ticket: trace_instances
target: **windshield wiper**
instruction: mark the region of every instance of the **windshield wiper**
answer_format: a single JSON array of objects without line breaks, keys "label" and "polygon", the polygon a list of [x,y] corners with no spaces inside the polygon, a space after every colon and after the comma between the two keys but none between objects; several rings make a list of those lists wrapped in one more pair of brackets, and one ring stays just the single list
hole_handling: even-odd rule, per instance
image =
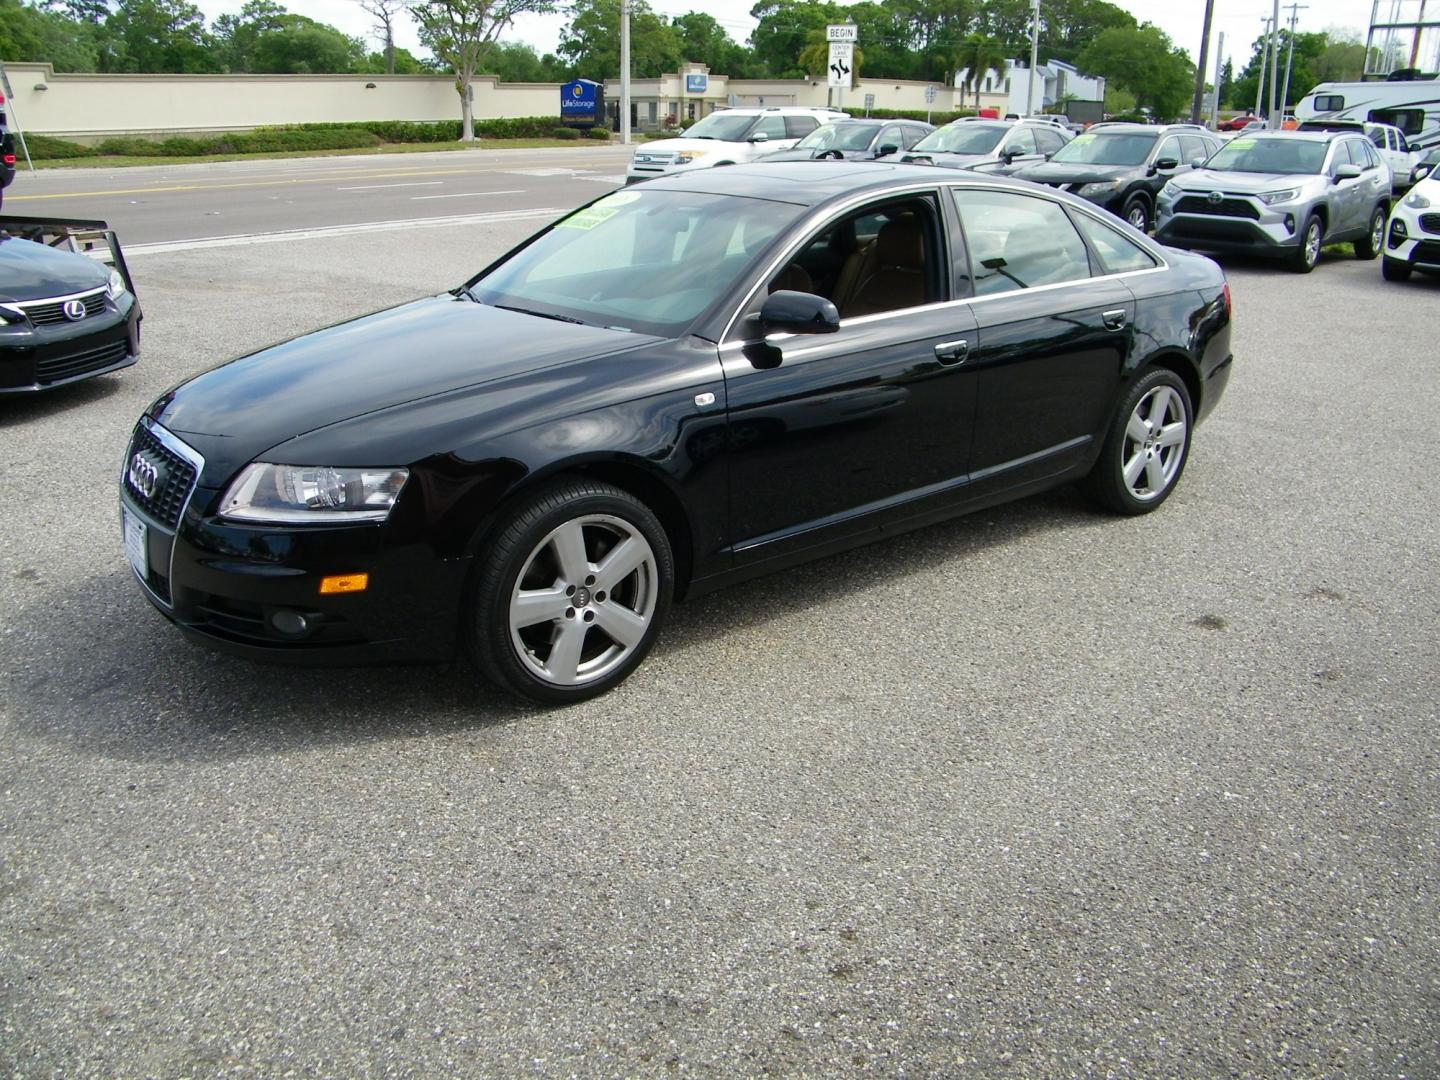
[{"label": "windshield wiper", "polygon": [[508,305],[497,304],[492,305],[500,309],[578,325],[587,325],[583,320],[562,314],[546,312]]}]

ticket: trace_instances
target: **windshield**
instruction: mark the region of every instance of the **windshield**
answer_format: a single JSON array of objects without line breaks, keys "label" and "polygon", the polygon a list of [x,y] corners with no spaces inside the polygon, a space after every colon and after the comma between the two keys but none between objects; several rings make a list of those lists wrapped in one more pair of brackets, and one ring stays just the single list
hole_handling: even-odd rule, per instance
[{"label": "windshield", "polygon": [[1099,132],[1080,134],[1053,155],[1051,162],[1098,165],[1135,166],[1144,162],[1157,141],[1158,134],[1138,132]]},{"label": "windshield", "polygon": [[626,189],[609,195],[565,218],[514,255],[468,285],[469,294],[479,302],[565,321],[674,337],[716,300],[734,291],[738,277],[775,236],[806,209],[792,204],[724,195]]},{"label": "windshield", "polygon": [[1319,174],[1323,165],[1327,145],[1322,142],[1280,137],[1241,137],[1231,140],[1206,162],[1206,169],[1255,173],[1292,174]]},{"label": "windshield", "polygon": [[912,152],[919,154],[930,152],[941,152],[967,154],[987,154],[993,151],[1008,131],[1008,127],[962,122],[936,129],[916,143]]},{"label": "windshield", "polygon": [[740,141],[755,121],[755,115],[750,115],[721,112],[710,114],[684,132],[684,138],[709,139],[724,141]]},{"label": "windshield", "polygon": [[807,135],[796,145],[796,149],[821,150],[863,150],[868,148],[877,129],[872,125],[840,124],[831,123],[821,126]]}]

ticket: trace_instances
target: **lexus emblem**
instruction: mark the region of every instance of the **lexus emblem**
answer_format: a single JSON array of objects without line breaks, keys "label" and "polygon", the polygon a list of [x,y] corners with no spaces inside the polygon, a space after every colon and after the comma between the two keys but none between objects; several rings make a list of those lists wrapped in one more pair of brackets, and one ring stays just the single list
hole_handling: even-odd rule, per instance
[{"label": "lexus emblem", "polygon": [[73,299],[65,302],[62,309],[66,318],[72,321],[77,321],[83,319],[87,313],[86,307],[82,300]]},{"label": "lexus emblem", "polygon": [[1212,191],[1207,196],[1208,201],[1212,204],[1217,204],[1221,202],[1223,197],[1221,192],[1217,191]]},{"label": "lexus emblem", "polygon": [[153,498],[159,481],[159,475],[157,467],[141,453],[136,453],[132,458],[129,466],[128,479],[133,488],[147,499]]}]

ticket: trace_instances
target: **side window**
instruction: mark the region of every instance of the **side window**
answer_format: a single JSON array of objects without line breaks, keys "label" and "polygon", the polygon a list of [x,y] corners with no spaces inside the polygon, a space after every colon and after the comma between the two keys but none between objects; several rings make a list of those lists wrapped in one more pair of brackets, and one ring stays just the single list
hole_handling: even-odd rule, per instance
[{"label": "side window", "polygon": [[1171,136],[1162,140],[1152,160],[1156,162],[1165,158],[1177,160],[1182,160],[1179,137]]},{"label": "side window", "polygon": [[1425,126],[1425,113],[1423,109],[1378,109],[1369,111],[1367,119],[1376,122],[1388,124],[1396,127],[1407,136],[1413,136],[1419,134]]},{"label": "side window", "polygon": [[1048,156],[1059,150],[1064,144],[1064,139],[1056,132],[1052,132],[1041,129],[1037,129],[1034,133],[1036,138],[1039,152]]},{"label": "side window", "polygon": [[777,114],[764,115],[753,130],[751,135],[763,133],[771,140],[778,140],[787,138],[785,124],[785,117]]},{"label": "side window", "polygon": [[1317,112],[1330,112],[1340,110],[1345,107],[1345,98],[1341,95],[1317,95],[1314,100],[1314,106]]},{"label": "side window", "polygon": [[1391,131],[1391,137],[1395,144],[1393,148],[1402,153],[1409,152],[1409,146],[1403,134],[1397,130]]},{"label": "side window", "polygon": [[964,228],[977,295],[989,295],[1091,277],[1087,248],[1061,205],[1041,197],[999,191],[952,189],[952,195]]},{"label": "side window", "polygon": [[793,138],[800,138],[812,131],[819,126],[815,118],[803,115],[784,117],[786,137]]},{"label": "side window", "polygon": [[1157,263],[1146,251],[1114,229],[1081,212],[1072,215],[1077,227],[1097,254],[1105,270],[1111,273],[1116,273],[1153,268]]},{"label": "side window", "polygon": [[1181,158],[1182,164],[1196,164],[1203,163],[1213,151],[1211,145],[1204,139],[1197,136],[1182,136],[1180,140],[1181,146]]},{"label": "side window", "polygon": [[930,196],[880,204],[849,215],[815,235],[769,282],[765,293],[786,289],[813,293],[832,300],[843,319],[900,310],[942,300],[937,206]]},{"label": "side window", "polygon": [[1032,154],[1037,152],[1034,132],[1029,128],[1022,127],[1014,130],[1006,139],[1004,143],[1004,151],[1015,154]]},{"label": "side window", "polygon": [[908,147],[901,129],[898,125],[889,125],[883,129],[875,145],[875,151],[879,151],[881,147],[892,146],[903,149]]},{"label": "side window", "polygon": [[1386,143],[1385,128],[1375,128],[1368,134],[1373,145],[1381,148],[1385,147]]}]

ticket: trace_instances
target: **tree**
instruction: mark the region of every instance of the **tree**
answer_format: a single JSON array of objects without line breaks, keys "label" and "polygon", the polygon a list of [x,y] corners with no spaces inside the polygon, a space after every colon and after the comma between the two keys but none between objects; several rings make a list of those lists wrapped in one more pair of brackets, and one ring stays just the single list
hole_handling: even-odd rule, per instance
[{"label": "tree", "polygon": [[773,77],[800,77],[808,74],[798,61],[814,31],[822,33],[827,24],[844,22],[844,9],[834,3],[817,3],[812,0],[760,0],[750,11],[751,16],[759,20],[750,37],[751,48],[764,73]]},{"label": "tree", "polygon": [[[577,0],[567,9],[572,19],[562,32],[558,50],[577,76],[602,81],[619,75],[620,0]],[[631,0],[631,56],[632,76],[647,78],[676,71],[684,59],[679,33],[643,0]]]},{"label": "tree", "polygon": [[960,44],[953,57],[953,65],[957,71],[964,69],[965,75],[962,85],[965,89],[974,89],[977,112],[980,106],[980,96],[982,83],[986,74],[993,72],[1003,81],[1007,70],[1007,55],[1000,42],[984,34],[971,34]]},{"label": "tree", "polygon": [[271,74],[306,74],[339,73],[350,71],[363,62],[364,46],[362,41],[350,38],[334,28],[298,15],[287,15],[278,30],[261,35],[255,42],[252,72]]},{"label": "tree", "polygon": [[213,36],[222,67],[228,72],[247,73],[255,71],[254,56],[257,42],[263,35],[280,31],[288,13],[284,7],[270,0],[248,0],[238,14],[223,14],[215,20]]},{"label": "tree", "polygon": [[396,73],[396,48],[394,42],[394,22],[399,14],[406,6],[405,0],[357,0],[360,7],[374,19],[373,27],[382,45],[385,61],[385,74],[392,75]]},{"label": "tree", "polygon": [[532,47],[523,43],[511,42],[498,44],[491,53],[484,70],[485,74],[493,75],[506,82],[566,82],[572,77],[572,73],[552,54],[538,56]]},{"label": "tree", "polygon": [[1133,29],[1113,28],[1102,32],[1077,56],[1076,65],[1083,71],[1103,76],[1112,84],[1133,94],[1139,105],[1150,107],[1158,118],[1170,119],[1180,114],[1193,92],[1194,66],[1183,52],[1175,48],[1167,35],[1149,23]]},{"label": "tree", "polygon": [[713,16],[698,12],[691,12],[673,19],[671,24],[678,38],[684,61],[704,64],[711,72],[740,77],[750,68],[748,51],[737,44]]},{"label": "tree", "polygon": [[100,70],[119,72],[210,73],[220,69],[212,36],[206,30],[204,16],[198,8],[184,0],[119,0],[115,9],[104,23],[99,54]]},{"label": "tree", "polygon": [[552,0],[425,0],[412,5],[411,12],[418,23],[421,41],[440,59],[449,64],[457,76],[456,89],[461,100],[462,126],[461,140],[467,142],[475,140],[471,83],[475,74],[487,59],[500,34],[520,14],[547,13],[555,9]]}]

